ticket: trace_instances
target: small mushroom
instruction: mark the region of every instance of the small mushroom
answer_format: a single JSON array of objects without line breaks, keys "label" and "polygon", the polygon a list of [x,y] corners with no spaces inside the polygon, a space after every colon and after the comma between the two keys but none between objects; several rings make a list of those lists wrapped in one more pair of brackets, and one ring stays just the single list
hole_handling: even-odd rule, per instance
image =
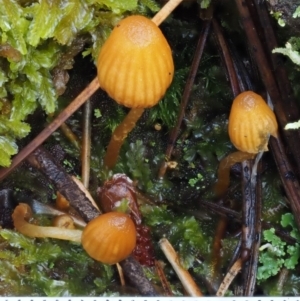
[{"label": "small mushroom", "polygon": [[233,153],[221,160],[218,170],[218,180],[215,186],[215,192],[217,196],[223,195],[226,191],[229,185],[230,169],[233,165],[248,159],[253,159],[256,154],[268,151],[268,143],[270,135],[277,137],[278,126],[276,118],[274,113],[261,96],[251,91],[245,91],[236,97],[233,102],[229,118],[228,130],[230,139],[233,144],[239,151]]},{"label": "small mushroom", "polygon": [[134,127],[146,108],[152,107],[158,103],[165,93],[172,81],[174,72],[174,67],[171,49],[160,29],[153,21],[143,16],[135,15],[121,20],[116,26],[102,48],[97,61],[98,77],[101,88],[107,92],[118,104],[123,105],[131,109],[129,113],[124,120],[115,130],[109,143],[104,161],[104,163],[109,169],[113,168],[117,160],[119,152],[125,138]]},{"label": "small mushroom", "polygon": [[262,151],[269,151],[267,146],[270,135],[277,137],[277,133],[278,127],[275,115],[271,108],[266,103],[261,96],[251,91],[247,91],[238,95],[233,102],[229,118],[228,130],[230,139],[233,144],[238,150],[249,153],[256,154]]},{"label": "small mushroom", "polygon": [[127,214],[119,212],[110,212],[101,215],[90,222],[88,224],[85,228],[82,235],[82,244],[87,253],[94,259],[107,264],[114,264],[123,260],[129,256],[135,247],[136,243],[136,229],[132,220]]},{"label": "small mushroom", "polygon": [[30,206],[24,203],[20,203],[15,209],[12,215],[15,228],[21,233],[27,236],[32,237],[44,238],[47,237],[71,241],[81,243],[86,252],[94,259],[106,264],[114,264],[123,260],[131,254],[136,244],[136,229],[133,222],[130,217],[126,214],[118,212],[110,212],[101,215],[89,222],[83,231],[75,229],[69,229],[57,227],[45,227],[32,224],[28,221],[32,218],[32,212]]},{"label": "small mushroom", "polygon": [[37,238],[49,237],[59,239],[72,241],[77,242],[81,242],[81,236],[82,232],[81,230],[60,228],[58,227],[46,227],[35,225],[28,222],[32,217],[32,211],[29,205],[24,203],[20,203],[15,209],[12,215],[14,226],[19,232],[27,236],[32,237],[39,237]]}]

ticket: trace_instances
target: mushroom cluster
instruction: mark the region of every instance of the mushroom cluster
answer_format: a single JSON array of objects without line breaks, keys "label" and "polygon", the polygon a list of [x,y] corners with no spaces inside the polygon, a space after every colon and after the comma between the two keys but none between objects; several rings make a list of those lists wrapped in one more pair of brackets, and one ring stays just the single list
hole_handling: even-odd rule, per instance
[{"label": "mushroom cluster", "polygon": [[21,202],[15,209],[12,216],[15,228],[21,233],[27,236],[41,238],[47,237],[71,241],[81,243],[86,252],[93,258],[96,260],[106,264],[114,264],[123,260],[131,254],[136,244],[136,231],[134,223],[128,215],[120,212],[111,212],[103,214],[89,222],[86,226],[83,231],[75,228],[69,218],[62,216],[55,221],[55,227],[47,227],[35,225],[29,222],[32,217],[32,211],[29,205]]}]

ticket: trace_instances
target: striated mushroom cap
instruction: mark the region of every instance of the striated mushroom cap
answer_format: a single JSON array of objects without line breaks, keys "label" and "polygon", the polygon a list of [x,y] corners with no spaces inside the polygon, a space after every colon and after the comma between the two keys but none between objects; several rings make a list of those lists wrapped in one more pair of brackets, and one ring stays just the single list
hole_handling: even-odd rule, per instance
[{"label": "striated mushroom cap", "polygon": [[101,88],[107,92],[116,102],[130,108],[148,108],[157,104],[159,100],[163,97],[173,78],[174,71],[174,67],[172,55],[170,47],[164,36],[158,26],[149,19],[143,16],[134,15],[121,20],[116,26],[102,48],[99,55],[97,63],[98,77]]},{"label": "striated mushroom cap", "polygon": [[101,215],[89,222],[82,232],[82,246],[90,256],[96,260],[106,264],[114,264],[123,260],[131,254],[136,244],[136,229],[134,223],[128,215],[120,212],[110,212]]},{"label": "striated mushroom cap", "polygon": [[228,128],[230,139],[233,144],[238,150],[249,153],[257,153],[261,151],[267,151],[268,149],[267,145],[270,135],[277,137],[277,133],[278,127],[275,115],[271,108],[266,103],[261,96],[251,91],[247,91],[240,94],[234,99],[229,118],[229,123]]}]

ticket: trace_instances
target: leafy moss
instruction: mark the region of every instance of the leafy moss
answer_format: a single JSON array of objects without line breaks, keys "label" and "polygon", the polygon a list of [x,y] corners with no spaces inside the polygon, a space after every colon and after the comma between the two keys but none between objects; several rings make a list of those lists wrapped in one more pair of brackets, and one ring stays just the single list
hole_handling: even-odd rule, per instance
[{"label": "leafy moss", "polygon": [[[99,263],[95,263],[85,252],[80,246],[66,242],[54,240],[42,239],[38,240],[26,237],[19,233],[9,230],[1,230],[0,235],[4,241],[8,243],[11,247],[0,251],[0,268],[1,274],[0,293],[5,290],[5,295],[11,295],[16,296],[25,295],[68,296],[77,295],[90,295],[103,293],[108,288],[113,274],[111,266],[106,266]],[[85,281],[85,285],[81,284]],[[80,275],[77,274],[80,270]]]},{"label": "leafy moss", "polygon": [[[290,245],[286,246],[286,243],[282,241],[279,237],[275,235],[275,231],[273,227],[271,229],[263,231],[263,236],[266,243],[261,246],[260,249],[261,252],[259,257],[259,261],[261,264],[258,269],[257,278],[259,280],[265,280],[273,276],[277,275],[281,268],[284,267],[291,270],[295,268],[298,263],[300,256],[300,244]],[[281,225],[284,227],[292,227],[291,235],[299,241],[300,235],[296,225],[293,215],[291,213],[287,213],[282,216],[281,221]]]},{"label": "leafy moss", "polygon": [[183,266],[188,269],[194,267],[194,263],[196,259],[205,248],[206,242],[205,244],[206,238],[204,237],[199,224],[194,217],[176,215],[165,206],[154,206],[144,205],[141,209],[143,214],[145,217],[147,225],[149,225],[158,238],[166,237],[173,245],[180,256],[180,260]]},{"label": "leafy moss", "polygon": [[[105,0],[91,0],[87,1],[81,0],[57,0],[51,1],[47,0],[35,1],[0,0],[0,45],[6,45],[11,48],[11,53],[19,54],[0,57],[0,99],[6,97],[11,104],[10,114],[0,114],[2,122],[2,128],[0,135],[6,142],[3,146],[0,156],[0,166],[8,166],[10,162],[10,156],[17,152],[16,140],[25,137],[30,131],[30,127],[25,122],[27,117],[35,111],[38,107],[42,107],[46,114],[53,114],[57,108],[57,100],[58,96],[54,86],[51,72],[60,62],[60,58],[78,37],[89,34],[92,42],[85,54],[91,53],[95,58],[99,50],[117,20],[121,18],[123,13],[138,10],[138,0],[115,1]],[[143,4],[153,10],[157,9],[154,1],[144,1]],[[11,131],[11,123],[16,131]]]}]

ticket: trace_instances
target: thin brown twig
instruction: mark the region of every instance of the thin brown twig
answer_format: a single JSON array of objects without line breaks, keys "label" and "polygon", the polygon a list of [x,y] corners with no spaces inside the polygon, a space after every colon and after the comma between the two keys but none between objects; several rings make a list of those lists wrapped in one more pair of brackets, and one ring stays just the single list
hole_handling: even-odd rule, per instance
[{"label": "thin brown twig", "polygon": [[203,295],[200,289],[195,282],[188,271],[181,266],[179,258],[176,252],[173,247],[170,243],[166,238],[162,238],[159,242],[159,245],[161,249],[165,255],[172,266],[177,275],[181,282],[184,288],[190,296],[203,296]]},{"label": "thin brown twig", "polygon": [[88,100],[84,105],[83,115],[82,138],[81,157],[81,161],[82,167],[81,172],[82,182],[84,186],[88,189],[89,185],[90,173],[90,166],[91,144],[91,118],[92,108],[90,100]]},{"label": "thin brown twig", "polygon": [[215,18],[214,17],[212,22],[214,31],[214,32],[216,36],[222,52],[222,56],[224,60],[231,87],[232,92],[235,98],[240,92],[240,88],[238,78],[236,72],[235,73],[234,63],[231,56],[228,46],[226,42],[220,26]]},{"label": "thin brown twig", "polygon": [[155,264],[155,266],[157,274],[158,275],[162,286],[166,295],[168,296],[172,296],[174,295],[171,288],[170,284],[167,279],[162,267],[162,264],[158,261],[156,259]]},{"label": "thin brown twig", "polygon": [[270,143],[271,149],[278,169],[282,184],[286,193],[296,222],[300,229],[300,188],[299,183],[294,173],[291,165],[285,153],[283,144],[280,135],[278,135],[277,139],[270,137]]},{"label": "thin brown twig", "polygon": [[256,277],[258,265],[259,249],[261,241],[261,237],[262,225],[261,221],[262,213],[262,183],[260,174],[262,166],[260,161],[258,165],[257,177],[256,182],[257,182],[256,189],[256,195],[254,207],[250,210],[254,210],[254,216],[253,225],[254,229],[253,236],[251,240],[252,245],[251,246],[251,251],[249,255],[249,259],[247,262],[247,273],[244,285],[244,296],[253,296],[256,283]]},{"label": "thin brown twig", "polygon": [[181,102],[178,116],[176,124],[171,133],[169,139],[167,148],[165,154],[165,160],[162,164],[159,171],[158,175],[159,179],[163,177],[167,169],[167,162],[171,157],[174,147],[176,141],[178,137],[180,128],[185,114],[185,110],[190,96],[195,79],[200,62],[206,42],[207,38],[210,28],[211,20],[204,22],[203,28],[200,34],[194,56],[189,73],[186,83]]},{"label": "thin brown twig", "polygon": [[216,294],[216,296],[223,297],[225,294],[227,290],[230,285],[242,268],[242,263],[243,263],[241,258],[239,258],[232,266],[230,270],[228,271],[221,284]]},{"label": "thin brown twig", "polygon": [[[250,250],[250,257],[252,257],[252,245],[254,240],[255,232],[255,223],[256,219],[255,214],[255,209],[254,211],[257,196],[255,191],[256,180],[254,185],[251,180],[252,176],[252,162],[247,160],[242,162],[243,180],[242,184],[243,188],[243,200],[242,223],[242,250]],[[243,286],[244,288],[249,276],[249,261],[243,267],[242,272],[242,276],[244,284]]]}]

